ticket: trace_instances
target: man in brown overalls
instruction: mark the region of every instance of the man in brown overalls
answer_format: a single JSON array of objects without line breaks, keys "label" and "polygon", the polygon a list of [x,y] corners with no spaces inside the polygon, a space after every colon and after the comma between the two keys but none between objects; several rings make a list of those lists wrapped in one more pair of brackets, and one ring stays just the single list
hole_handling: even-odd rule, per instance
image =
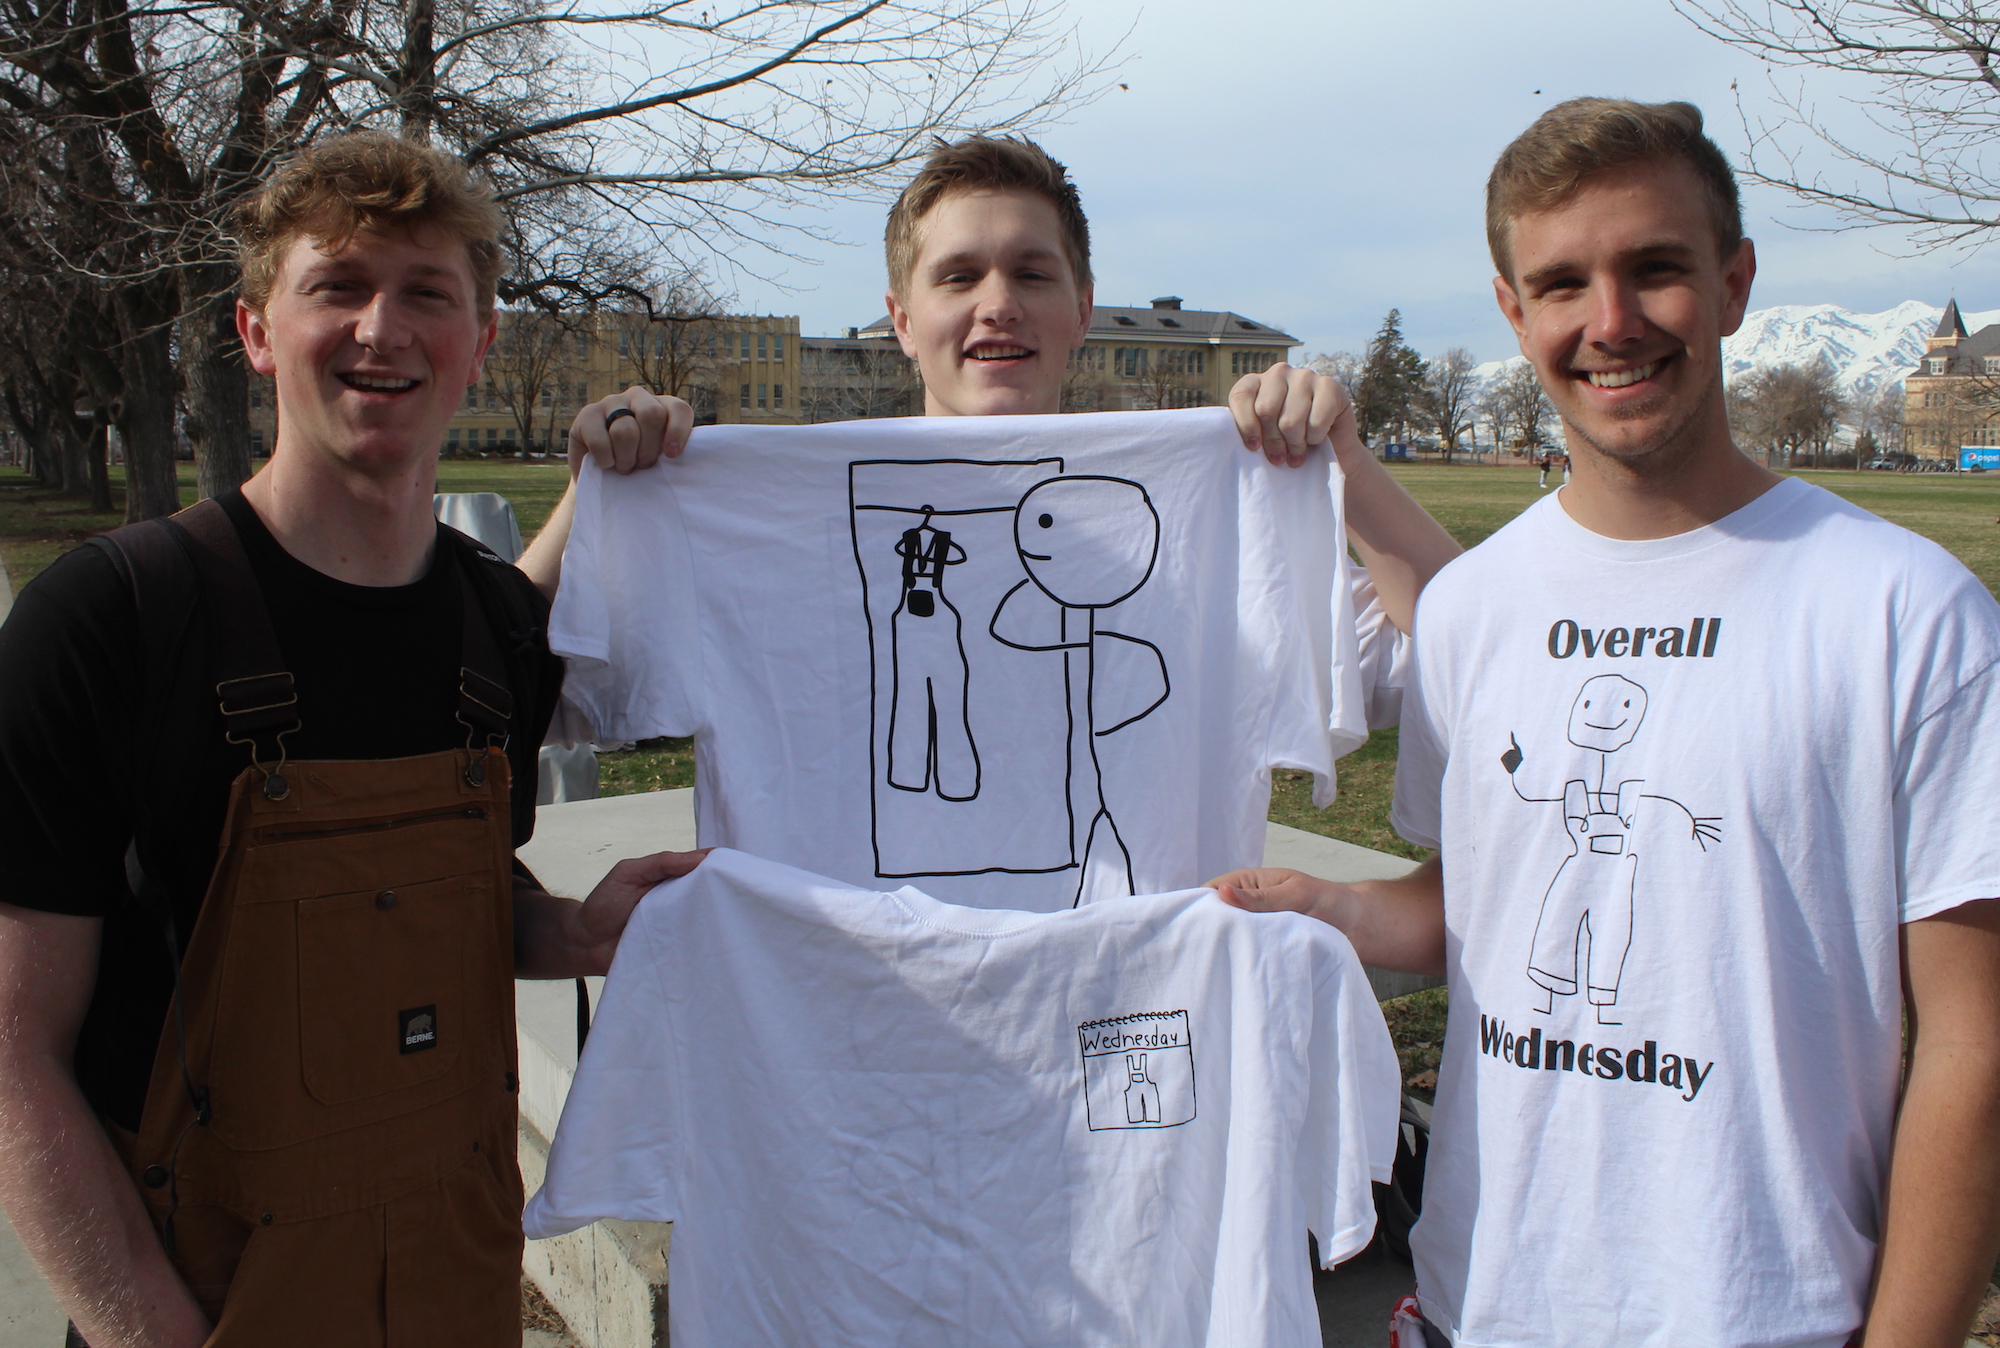
[{"label": "man in brown overalls", "polygon": [[603,973],[637,898],[699,859],[670,852],[623,863],[582,903],[547,895],[513,859],[533,827],[534,762],[562,676],[545,640],[547,601],[522,574],[434,521],[431,504],[443,432],[494,339],[499,216],[490,198],[454,159],[366,132],[325,141],[279,171],[242,216],[245,280],[237,321],[251,364],[275,379],[280,426],[270,463],[240,490],[63,557],[24,591],[0,636],[0,1087],[0,1203],[91,1348],[518,1344],[521,1199],[511,979]]}]

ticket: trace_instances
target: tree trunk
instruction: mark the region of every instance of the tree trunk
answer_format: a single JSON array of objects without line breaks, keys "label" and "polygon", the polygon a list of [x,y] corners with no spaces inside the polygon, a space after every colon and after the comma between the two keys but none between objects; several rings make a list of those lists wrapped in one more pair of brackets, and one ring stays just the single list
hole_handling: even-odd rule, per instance
[{"label": "tree trunk", "polygon": [[251,476],[248,406],[248,374],[235,324],[235,281],[233,268],[208,266],[184,271],[181,283],[182,316],[179,325],[181,367],[185,377],[188,412],[185,429],[195,448],[199,496],[205,498],[222,495]]},{"label": "tree trunk", "polygon": [[110,420],[100,412],[94,417],[88,452],[88,484],[91,510],[95,512],[109,512],[112,508],[108,471],[108,445]]},{"label": "tree trunk", "polygon": [[117,293],[116,306],[121,338],[119,363],[123,377],[123,393],[116,419],[126,456],[126,520],[131,522],[175,513],[181,506],[176,476],[174,423],[176,407],[175,372],[172,357],[173,281],[126,284]]}]

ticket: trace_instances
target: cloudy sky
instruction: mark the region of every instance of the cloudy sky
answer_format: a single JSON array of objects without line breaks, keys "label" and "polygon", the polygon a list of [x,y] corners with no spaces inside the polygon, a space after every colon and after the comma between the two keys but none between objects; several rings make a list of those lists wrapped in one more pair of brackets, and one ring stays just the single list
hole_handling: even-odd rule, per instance
[{"label": "cloudy sky", "polygon": [[[1299,336],[1307,353],[1361,348],[1392,306],[1402,311],[1409,340],[1429,355],[1458,344],[1483,361],[1513,353],[1512,336],[1494,310],[1480,216],[1484,178],[1498,150],[1550,103],[1586,93],[1695,101],[1708,115],[1711,134],[1733,155],[1747,145],[1730,84],[1739,81],[1750,113],[1767,108],[1770,86],[1761,64],[1705,37],[1662,0],[1236,0],[1073,0],[1081,42],[1100,52],[1124,41],[1123,83],[1040,138],[1077,178],[1092,224],[1100,304],[1143,304],[1156,295],[1181,294],[1190,308],[1231,308]],[[1760,273],[1752,305],[1828,302],[1865,312],[1957,294],[1967,310],[2000,306],[2000,251],[1915,257],[1895,233],[1823,234],[1798,228],[1820,222],[1773,191],[1747,193],[1747,226],[1759,245]],[[805,333],[830,334],[881,314],[880,205],[851,203],[810,218],[846,244],[793,243],[809,263],[771,263],[724,280],[745,312],[798,313]],[[1824,76],[1807,91],[1837,118],[1842,96],[1866,91]]]}]

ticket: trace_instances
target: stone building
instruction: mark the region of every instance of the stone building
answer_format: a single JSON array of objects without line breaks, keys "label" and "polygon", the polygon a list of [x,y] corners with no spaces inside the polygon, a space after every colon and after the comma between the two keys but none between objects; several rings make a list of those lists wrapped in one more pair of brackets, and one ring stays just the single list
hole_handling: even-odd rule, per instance
[{"label": "stone building", "polygon": [[1949,302],[1934,334],[1926,341],[1926,355],[1904,376],[1906,450],[1920,457],[1958,461],[1962,448],[2000,448],[2000,324],[1989,325],[1976,334],[1968,333],[1955,299]]}]

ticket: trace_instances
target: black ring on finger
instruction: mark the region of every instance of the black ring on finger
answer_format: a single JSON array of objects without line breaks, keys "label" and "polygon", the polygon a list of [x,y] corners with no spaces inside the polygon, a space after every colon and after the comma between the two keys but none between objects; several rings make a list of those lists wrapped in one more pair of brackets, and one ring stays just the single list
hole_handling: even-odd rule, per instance
[{"label": "black ring on finger", "polygon": [[619,407],[604,415],[604,426],[608,430],[612,424],[622,417],[630,417],[636,419],[636,413],[629,407]]}]

